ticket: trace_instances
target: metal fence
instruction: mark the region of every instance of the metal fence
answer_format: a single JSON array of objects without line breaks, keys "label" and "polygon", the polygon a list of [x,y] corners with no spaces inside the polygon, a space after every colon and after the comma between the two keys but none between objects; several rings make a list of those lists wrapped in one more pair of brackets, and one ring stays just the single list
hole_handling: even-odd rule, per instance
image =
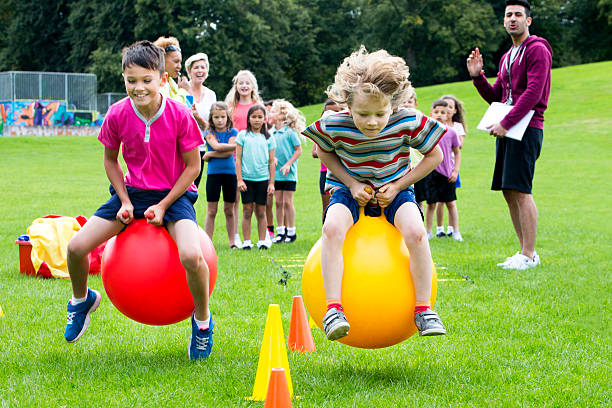
[{"label": "metal fence", "polygon": [[96,74],[69,73],[32,72],[10,71],[0,73],[0,101],[31,100],[41,99],[50,100],[66,100],[68,109],[74,110],[97,111],[97,79]]},{"label": "metal fence", "polygon": [[97,108],[99,112],[103,115],[105,115],[109,107],[116,102],[128,95],[125,93],[103,93],[101,94],[97,94]]}]

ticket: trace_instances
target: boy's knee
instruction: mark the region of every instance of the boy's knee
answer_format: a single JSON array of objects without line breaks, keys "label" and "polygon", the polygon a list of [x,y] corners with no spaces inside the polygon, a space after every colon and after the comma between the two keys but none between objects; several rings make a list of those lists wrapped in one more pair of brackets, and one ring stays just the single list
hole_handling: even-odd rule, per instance
[{"label": "boy's knee", "polygon": [[207,215],[210,217],[215,217],[217,214],[217,209],[216,207],[214,208],[211,207],[207,209]]},{"label": "boy's knee", "polygon": [[207,268],[207,266],[204,259],[200,247],[190,249],[184,249],[180,251],[179,255],[181,263],[187,272],[198,271],[202,266]]},{"label": "boy's knee", "polygon": [[76,235],[74,238],[70,240],[67,246],[67,257],[71,259],[75,259],[82,258],[88,255],[88,251],[80,241]]},{"label": "boy's knee", "polygon": [[425,228],[419,225],[408,224],[402,227],[401,232],[405,242],[408,247],[422,243],[424,241],[428,241],[427,234]]},{"label": "boy's knee", "polygon": [[326,221],[323,226],[322,235],[325,240],[338,241],[343,240],[345,236],[348,229],[337,223],[332,221],[328,222]]},{"label": "boy's knee", "polygon": [[424,242],[428,242],[427,234],[426,233],[425,229],[421,229],[423,230],[419,230],[412,232],[407,240],[405,239],[407,246],[418,245],[422,244]]}]

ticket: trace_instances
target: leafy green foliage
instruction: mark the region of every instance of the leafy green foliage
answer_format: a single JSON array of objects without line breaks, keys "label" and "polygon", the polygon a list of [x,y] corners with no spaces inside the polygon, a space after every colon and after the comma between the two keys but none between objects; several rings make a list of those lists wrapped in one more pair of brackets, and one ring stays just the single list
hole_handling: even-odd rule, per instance
[{"label": "leafy green foliage", "polygon": [[[505,0],[413,0],[346,0],[331,2],[327,0],[119,0],[110,2],[102,0],[66,0],[47,2],[7,0],[0,2],[0,70],[30,70],[92,72],[99,76],[99,92],[124,91],[118,66],[114,67],[123,47],[142,39],[154,40],[160,36],[176,36],[180,41],[184,59],[197,52],[208,53],[211,65],[207,84],[222,100],[231,86],[231,80],[238,70],[249,69],[256,74],[264,99],[285,98],[300,106],[325,100],[324,91],[332,81],[337,66],[353,50],[364,44],[370,49],[383,48],[404,58],[411,68],[412,82],[417,86],[467,79],[464,59],[473,48],[479,47],[484,55],[486,72],[495,72],[500,55],[506,51],[510,43],[502,25]],[[612,0],[532,0],[533,33],[545,37],[553,46],[555,67],[608,59],[612,58]]]}]

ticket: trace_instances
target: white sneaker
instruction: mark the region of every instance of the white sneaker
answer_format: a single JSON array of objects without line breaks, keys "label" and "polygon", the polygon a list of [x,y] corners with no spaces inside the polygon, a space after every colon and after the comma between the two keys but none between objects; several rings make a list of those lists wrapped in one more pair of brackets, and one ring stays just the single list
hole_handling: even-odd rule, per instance
[{"label": "white sneaker", "polygon": [[451,232],[450,234],[453,239],[457,241],[462,242],[464,241],[460,232],[458,231],[453,231],[455,232]]},{"label": "white sneaker", "polygon": [[503,262],[497,264],[498,267],[504,267],[512,263],[514,258],[521,254],[520,250],[519,252],[518,250],[513,256],[506,258],[507,259]]},{"label": "white sneaker", "polygon": [[272,242],[268,239],[264,239],[266,240],[259,240],[257,243],[257,248],[261,250],[266,250],[271,248],[272,244]]},{"label": "white sneaker", "polygon": [[541,264],[539,255],[538,255],[536,251],[534,251],[534,253],[533,262],[536,264],[532,266],[537,266]]},{"label": "white sneaker", "polygon": [[525,270],[529,268],[535,267],[539,265],[539,256],[537,259],[535,255],[531,258],[521,254],[513,256],[512,262],[503,267],[504,269]]},{"label": "white sneaker", "polygon": [[246,241],[242,242],[241,249],[245,250],[249,250],[253,248],[254,245],[252,244],[250,240],[244,240]]},{"label": "white sneaker", "polygon": [[238,248],[242,248],[243,243],[242,242],[239,234],[235,234],[234,241],[234,246],[235,244]]}]

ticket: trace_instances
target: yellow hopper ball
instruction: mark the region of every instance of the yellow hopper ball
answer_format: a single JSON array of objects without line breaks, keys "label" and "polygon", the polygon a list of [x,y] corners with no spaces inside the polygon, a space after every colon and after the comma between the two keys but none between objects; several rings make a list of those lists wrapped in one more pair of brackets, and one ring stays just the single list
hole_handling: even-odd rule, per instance
[{"label": "yellow hopper ball", "polygon": [[[365,216],[360,208],[360,218],[348,231],[342,248],[344,264],[341,301],[350,327],[349,335],[337,341],[347,345],[363,348],[379,348],[391,346],[405,340],[417,331],[414,321],[415,294],[411,275],[409,254],[400,232],[385,219],[384,215],[377,217]],[[309,313],[319,328],[322,329],[322,321],[326,311],[326,301],[321,270],[321,239],[319,239],[308,254],[303,271],[302,282],[303,298]],[[437,275],[434,265],[430,303],[433,307],[437,291]]]}]

